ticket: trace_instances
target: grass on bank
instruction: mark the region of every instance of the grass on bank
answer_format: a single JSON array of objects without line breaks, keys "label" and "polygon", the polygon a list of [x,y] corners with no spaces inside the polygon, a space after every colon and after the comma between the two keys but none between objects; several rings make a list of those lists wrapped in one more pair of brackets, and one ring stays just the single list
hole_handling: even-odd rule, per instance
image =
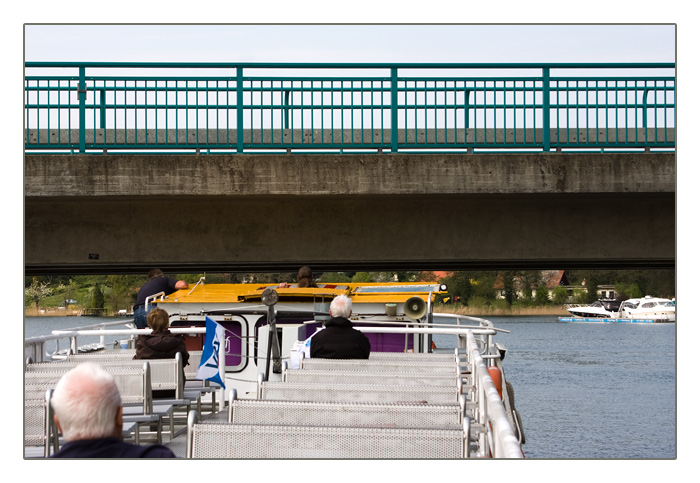
[{"label": "grass on bank", "polygon": [[566,316],[570,314],[564,306],[553,305],[543,306],[533,306],[529,307],[523,306],[513,306],[509,307],[505,306],[467,306],[456,304],[458,305],[438,305],[434,306],[433,311],[438,312],[470,316],[520,316],[539,315]]}]

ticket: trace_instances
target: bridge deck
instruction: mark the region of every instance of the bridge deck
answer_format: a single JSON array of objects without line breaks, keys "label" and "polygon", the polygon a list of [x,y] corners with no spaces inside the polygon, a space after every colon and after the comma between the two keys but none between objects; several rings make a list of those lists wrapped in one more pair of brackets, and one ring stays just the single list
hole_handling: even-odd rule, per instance
[{"label": "bridge deck", "polygon": [[[90,129],[85,131],[85,148],[89,150],[149,149],[221,149],[236,150],[238,145],[238,131],[234,129]],[[391,149],[391,130],[365,129],[338,129],[334,130],[314,129],[246,129],[242,131],[244,149],[385,149]],[[399,149],[460,149],[542,149],[544,129],[492,129],[461,129],[399,129],[397,133],[397,145]],[[550,128],[550,147],[556,149],[627,148],[675,148],[675,128],[658,129],[654,128],[594,129]],[[32,129],[25,131],[25,143],[27,150],[77,149],[80,130]]]}]

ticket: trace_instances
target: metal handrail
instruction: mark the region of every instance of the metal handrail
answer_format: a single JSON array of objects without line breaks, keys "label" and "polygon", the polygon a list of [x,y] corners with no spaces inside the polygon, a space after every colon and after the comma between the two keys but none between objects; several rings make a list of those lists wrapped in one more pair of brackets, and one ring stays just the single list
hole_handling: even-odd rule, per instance
[{"label": "metal handrail", "polygon": [[[325,63],[26,62],[25,69],[47,69],[57,73],[25,76],[25,149],[29,152],[99,152],[130,149],[231,151],[329,149],[342,152],[349,150],[449,150],[532,149],[541,150],[587,148],[675,148],[675,63],[472,63]],[[155,69],[223,70],[222,75],[144,75]],[[105,75],[102,70],[137,69],[137,75]],[[635,75],[599,74],[614,69],[646,71]],[[580,70],[581,75],[552,76],[552,70]],[[304,74],[270,75],[267,70],[302,70]],[[330,72],[349,71],[345,76],[330,76]],[[77,74],[64,75],[63,69],[77,69]],[[307,74],[314,69],[323,69],[323,74]],[[98,75],[87,75],[87,69],[100,71]],[[484,76],[481,69],[500,74]],[[356,70],[371,71],[358,77]],[[426,71],[421,77],[409,71]],[[671,69],[674,74],[657,75]]]},{"label": "metal handrail", "polygon": [[[481,425],[485,430],[480,436],[482,441],[478,448],[485,452],[480,457],[509,458],[523,458],[522,449],[510,423],[501,399],[491,377],[474,335],[470,333],[467,337],[467,353],[470,359],[474,384],[474,390],[478,392],[477,398],[479,405],[476,414],[477,423]],[[491,451],[491,455],[485,453],[487,448]]]},{"label": "metal handrail", "polygon": [[[25,338],[24,342],[25,352],[28,351],[32,360],[37,361],[43,360],[46,343],[53,341],[55,344],[55,352],[59,352],[59,340],[68,339],[70,349],[75,353],[77,350],[77,341],[78,331],[90,332],[89,335],[100,336],[100,344],[104,344],[104,336],[107,335],[105,327],[125,325],[133,322],[133,318],[119,321],[106,322],[75,328],[64,329],[62,334],[53,333],[52,335],[37,336]],[[129,331],[133,329],[123,329]]]},{"label": "metal handrail", "polygon": [[45,61],[25,61],[25,68],[68,68],[72,67],[105,68],[172,68],[185,69],[190,68],[217,69],[222,68],[295,69],[373,69],[390,68],[413,69],[537,69],[541,68],[562,69],[578,69],[583,68],[606,69],[642,69],[675,68],[675,62],[638,62],[620,63],[608,62],[568,63],[564,62],[484,63],[422,63],[398,62],[364,63],[360,62],[340,63],[286,62],[115,62]]}]

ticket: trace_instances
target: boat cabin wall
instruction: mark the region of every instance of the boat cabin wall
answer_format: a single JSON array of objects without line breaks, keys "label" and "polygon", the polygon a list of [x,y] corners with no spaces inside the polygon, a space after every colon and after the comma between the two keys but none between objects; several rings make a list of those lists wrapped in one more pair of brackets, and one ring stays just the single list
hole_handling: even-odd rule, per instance
[{"label": "boat cabin wall", "polygon": [[[371,351],[378,352],[395,352],[416,351],[415,348],[419,347],[419,336],[412,334],[404,334],[388,333],[384,334],[374,333],[367,333],[371,348]],[[299,328],[299,340],[302,341],[310,337],[318,330],[322,328],[321,322],[308,322]],[[365,326],[379,327],[382,324],[355,324],[355,328]]]}]

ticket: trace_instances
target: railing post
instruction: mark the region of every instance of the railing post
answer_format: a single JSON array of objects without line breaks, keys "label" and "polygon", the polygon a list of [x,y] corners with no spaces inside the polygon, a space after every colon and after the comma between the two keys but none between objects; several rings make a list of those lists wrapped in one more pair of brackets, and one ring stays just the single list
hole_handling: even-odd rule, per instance
[{"label": "railing post", "polygon": [[236,67],[236,94],[237,98],[236,103],[236,114],[237,118],[236,127],[237,139],[236,137],[237,150],[238,154],[243,152],[243,75],[243,71],[242,67]]},{"label": "railing post", "polygon": [[546,153],[551,150],[550,127],[551,122],[550,119],[550,68],[546,67],[543,70],[543,145],[543,149]]},{"label": "railing post", "polygon": [[99,122],[100,120],[99,129],[105,129],[106,125],[106,89],[99,89],[98,91],[100,95],[99,105],[100,107],[100,111]]},{"label": "railing post", "polygon": [[[647,127],[647,119],[648,113],[647,115],[648,103],[648,95],[650,91],[649,89],[645,89],[643,97],[643,101],[642,122],[642,127],[646,129]],[[645,135],[646,136],[646,132]],[[646,137],[645,138],[646,141]]]},{"label": "railing post", "polygon": [[397,68],[392,66],[391,71],[391,152],[398,152],[398,81]]},{"label": "railing post", "polygon": [[78,95],[79,107],[79,153],[85,153],[86,137],[85,129],[86,115],[85,110],[86,96],[85,67],[79,67]]},{"label": "railing post", "polygon": [[464,105],[465,105],[464,109],[465,117],[465,129],[469,129],[469,100],[471,91],[467,89],[465,91],[465,100]]},{"label": "railing post", "polygon": [[289,128],[289,114],[290,102],[289,104],[290,98],[291,90],[287,90],[285,91],[284,92],[284,102],[283,106],[284,118],[284,128],[285,130]]}]

